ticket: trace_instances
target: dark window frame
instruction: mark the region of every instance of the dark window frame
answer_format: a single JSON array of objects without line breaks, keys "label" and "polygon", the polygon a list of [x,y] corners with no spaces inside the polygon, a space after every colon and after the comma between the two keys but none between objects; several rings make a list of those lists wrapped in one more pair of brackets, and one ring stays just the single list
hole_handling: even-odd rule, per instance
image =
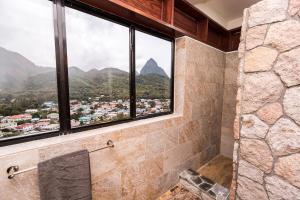
[{"label": "dark window frame", "polygon": [[[59,116],[60,130],[56,131],[41,133],[25,136],[17,136],[9,138],[0,139],[0,147],[15,144],[64,135],[94,129],[115,125],[145,119],[172,114],[174,111],[174,62],[175,42],[174,38],[171,38],[149,27],[143,26],[137,24],[131,23],[124,19],[114,15],[105,12],[99,9],[80,2],[76,0],[53,0],[53,15],[55,43],[56,68],[57,82],[58,100]],[[69,88],[67,47],[66,38],[65,13],[64,9],[66,6],[91,15],[129,28],[129,81],[130,103],[130,118],[122,120],[107,122],[108,123],[95,124],[72,128],[71,127],[70,107],[69,100]],[[152,114],[140,117],[136,117],[136,104],[135,61],[135,30],[139,31],[164,40],[171,42],[171,65],[170,90],[171,94],[170,105],[170,111],[156,114]]]}]

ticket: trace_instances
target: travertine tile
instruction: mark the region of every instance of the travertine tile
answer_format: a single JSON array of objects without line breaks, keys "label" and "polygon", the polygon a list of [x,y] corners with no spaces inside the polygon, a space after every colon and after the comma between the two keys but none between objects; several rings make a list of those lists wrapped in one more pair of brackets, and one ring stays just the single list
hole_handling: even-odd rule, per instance
[{"label": "travertine tile", "polygon": [[6,178],[5,180],[0,180],[1,181],[0,194],[0,198],[4,200],[20,200],[18,199],[27,200],[39,200],[40,198],[38,184],[38,178],[37,171],[36,169],[19,175],[12,180],[7,179],[7,178],[7,176],[3,176]]},{"label": "travertine tile", "polygon": [[193,155],[192,146],[192,142],[189,142],[178,145],[177,146],[177,147],[169,151],[165,152],[165,156],[164,161],[165,161],[164,166],[164,172],[168,172],[182,163],[186,160]]},{"label": "travertine tile", "polygon": [[93,199],[98,200],[112,200],[121,199],[122,188],[121,187],[121,172],[117,170],[113,170],[108,172],[104,175],[97,181],[93,183],[92,184],[92,193]]},{"label": "travertine tile", "polygon": [[36,171],[27,172],[17,177],[13,180],[7,180],[5,172],[8,165],[17,164],[23,169],[34,166],[39,162],[61,155],[82,149],[95,150],[104,146],[109,139],[114,141],[115,147],[91,153],[90,158],[93,199],[125,199],[149,200],[154,199],[175,185],[178,180],[178,174],[183,170],[189,168],[196,169],[217,155],[220,149],[223,97],[223,90],[225,59],[225,53],[187,37],[177,39],[176,45],[175,78],[175,114],[166,116],[138,121],[64,136],[54,139],[48,139],[21,145],[25,147],[26,151],[20,147],[10,148],[2,153],[0,159],[1,166],[0,189],[0,198],[5,195],[12,199],[18,199],[21,195],[25,200],[39,199],[37,176]]}]

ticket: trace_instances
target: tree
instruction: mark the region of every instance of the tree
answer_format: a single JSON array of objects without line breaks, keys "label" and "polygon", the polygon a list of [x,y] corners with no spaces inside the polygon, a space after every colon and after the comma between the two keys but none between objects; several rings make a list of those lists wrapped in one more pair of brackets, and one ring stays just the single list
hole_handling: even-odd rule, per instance
[{"label": "tree", "polygon": [[117,116],[117,120],[121,120],[125,119],[125,115],[122,113],[118,113]]},{"label": "tree", "polygon": [[46,111],[41,111],[39,114],[42,119],[46,119],[47,117],[48,112]]},{"label": "tree", "polygon": [[124,108],[123,104],[118,103],[116,106],[116,108],[123,109],[124,109]]},{"label": "tree", "polygon": [[149,101],[148,103],[152,109],[153,108],[157,105],[156,104],[155,101]]},{"label": "tree", "polygon": [[32,118],[40,118],[40,115],[37,113],[33,113],[32,116]]},{"label": "tree", "polygon": [[25,123],[25,121],[21,120],[23,121],[19,121],[18,120],[17,125],[21,125]]},{"label": "tree", "polygon": [[9,137],[16,136],[20,135],[20,132],[7,132],[5,133],[4,133],[2,137]]},{"label": "tree", "polygon": [[81,114],[79,113],[75,113],[71,115],[71,119],[73,119],[77,121],[79,121],[79,119],[81,116]]}]

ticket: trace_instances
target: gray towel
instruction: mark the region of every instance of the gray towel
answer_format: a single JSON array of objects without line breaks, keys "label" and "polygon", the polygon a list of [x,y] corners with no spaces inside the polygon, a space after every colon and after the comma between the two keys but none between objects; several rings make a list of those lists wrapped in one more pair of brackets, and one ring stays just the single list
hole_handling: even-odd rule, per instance
[{"label": "gray towel", "polygon": [[92,200],[91,189],[90,167],[89,160],[89,154],[87,150],[83,150],[81,151],[75,152],[61,156],[42,162],[38,164],[39,188],[40,192],[41,200]]}]

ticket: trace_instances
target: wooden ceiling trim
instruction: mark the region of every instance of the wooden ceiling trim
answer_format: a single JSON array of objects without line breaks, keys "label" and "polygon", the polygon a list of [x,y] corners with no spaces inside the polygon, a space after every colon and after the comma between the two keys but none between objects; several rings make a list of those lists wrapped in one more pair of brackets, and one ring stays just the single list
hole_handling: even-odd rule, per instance
[{"label": "wooden ceiling trim", "polygon": [[240,34],[240,28],[232,30],[227,30],[194,7],[194,6],[185,0],[75,0],[77,1],[94,7],[102,11],[136,24],[137,24],[146,28],[151,29],[171,37],[178,37],[186,35],[215,47],[223,51],[233,51],[238,49]]}]

